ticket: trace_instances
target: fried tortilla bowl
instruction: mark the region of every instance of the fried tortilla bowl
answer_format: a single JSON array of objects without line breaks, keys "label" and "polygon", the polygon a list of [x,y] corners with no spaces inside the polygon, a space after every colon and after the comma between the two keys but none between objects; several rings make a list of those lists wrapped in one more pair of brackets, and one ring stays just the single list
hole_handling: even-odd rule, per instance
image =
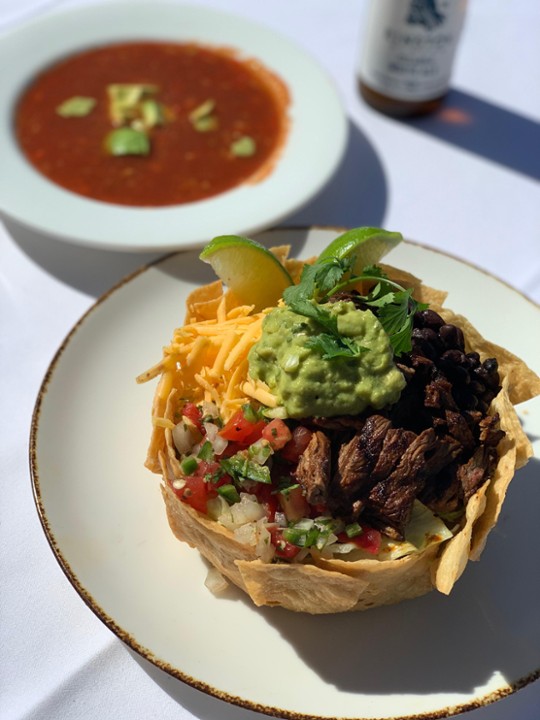
[{"label": "fried tortilla bowl", "polygon": [[[505,434],[497,449],[498,461],[492,476],[469,499],[459,526],[451,538],[440,543],[430,544],[422,551],[391,560],[368,558],[357,560],[327,559],[314,553],[307,562],[269,563],[259,559],[255,546],[238,542],[232,532],[178,498],[171,485],[181,474],[172,432],[178,392],[163,372],[153,405],[154,428],[146,463],[149,469],[163,476],[162,491],[169,523],[175,536],[198,550],[219,573],[247,593],[257,606],[280,606],[290,610],[315,614],[363,610],[420,596],[434,589],[448,595],[469,561],[479,559],[490,531],[496,523],[510,482],[516,471],[524,465],[532,455],[531,445],[522,428],[514,406],[540,394],[540,379],[518,358],[507,350],[489,342],[464,318],[443,307],[446,293],[424,286],[417,278],[389,266],[383,266],[389,276],[413,288],[415,299],[427,303],[449,323],[456,325],[464,331],[467,352],[476,351],[482,358],[497,357],[502,388],[490,405],[489,414],[499,413],[501,428]],[[189,322],[214,319],[221,302],[229,311],[239,305],[229,290],[224,296],[221,281],[196,290],[187,300]],[[286,259],[286,248],[273,249],[294,278],[302,267],[299,261]],[[164,369],[158,364],[144,379],[158,375]]]}]

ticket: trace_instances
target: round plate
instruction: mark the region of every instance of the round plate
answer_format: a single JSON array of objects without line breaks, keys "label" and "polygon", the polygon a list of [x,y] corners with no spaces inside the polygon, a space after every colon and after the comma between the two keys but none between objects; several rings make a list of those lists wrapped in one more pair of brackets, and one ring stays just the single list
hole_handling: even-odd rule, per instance
[{"label": "round plate", "polygon": [[[0,212],[36,230],[67,241],[104,249],[139,251],[170,250],[197,246],[222,233],[251,233],[274,224],[303,205],[326,183],[336,169],[343,154],[347,137],[347,121],[339,98],[331,81],[314,60],[289,41],[266,28],[243,19],[207,8],[155,2],[129,1],[66,10],[38,18],[2,38],[0,46],[0,66],[11,70],[0,74]],[[13,109],[23,88],[44,67],[64,56],[92,46],[133,39],[147,39],[197,43],[234,48],[243,57],[256,59],[284,80],[290,94],[290,128],[283,150],[272,172],[258,183],[246,183],[207,200],[163,208],[137,208],[98,202],[70,192],[51,182],[30,165],[17,146],[13,131]]]},{"label": "round plate", "polygon": [[[539,676],[540,623],[540,572],[531,539],[535,531],[540,495],[537,458],[530,461],[512,484],[498,524],[479,563],[470,564],[449,598],[435,592],[415,600],[358,613],[311,617],[277,608],[256,608],[244,594],[233,587],[218,599],[204,587],[207,566],[197,551],[176,540],[169,529],[159,488],[160,479],[143,468],[151,428],[150,415],[155,383],[138,386],[133,378],[157,361],[174,328],[183,323],[183,301],[196,284],[213,279],[210,270],[192,253],[175,254],[139,272],[99,300],[70,333],[52,364],[38,399],[32,429],[31,458],[35,497],[46,535],[60,564],[79,593],[106,625],[140,654],[175,677],[227,701],[273,715],[294,718],[375,718],[442,717],[498,699]],[[417,274],[434,287],[449,289],[448,306],[467,315],[487,337],[512,349],[540,372],[540,340],[526,331],[539,325],[540,309],[508,286],[455,259],[406,242],[391,253],[389,262]],[[317,253],[337,234],[337,230],[315,229],[270,231],[259,236],[266,245],[292,243],[294,254],[304,257]],[[519,407],[528,435],[540,438],[540,397]]]}]

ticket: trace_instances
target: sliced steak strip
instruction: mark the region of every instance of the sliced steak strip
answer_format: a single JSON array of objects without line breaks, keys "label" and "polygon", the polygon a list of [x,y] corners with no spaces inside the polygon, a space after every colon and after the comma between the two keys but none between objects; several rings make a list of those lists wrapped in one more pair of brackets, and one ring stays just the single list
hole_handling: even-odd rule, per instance
[{"label": "sliced steak strip", "polygon": [[385,478],[393,471],[400,461],[406,449],[416,437],[414,432],[398,428],[391,428],[387,431],[379,456],[371,474],[372,483],[374,484]]},{"label": "sliced steak strip", "polygon": [[470,498],[489,476],[491,464],[490,449],[486,446],[480,446],[475,451],[471,458],[457,469],[457,477],[461,485],[464,502],[466,503]]},{"label": "sliced steak strip", "polygon": [[420,471],[420,475],[423,479],[425,483],[436,484],[438,477],[445,468],[450,465],[461,456],[463,448],[461,444],[453,438],[448,435],[437,440],[433,451],[429,453],[429,457],[425,457],[425,461]]},{"label": "sliced steak strip", "polygon": [[457,475],[457,466],[452,466],[449,470],[441,474],[437,479],[437,483],[427,483],[419,498],[433,512],[442,515],[453,513],[459,510],[462,505],[462,487]]},{"label": "sliced steak strip", "polygon": [[480,442],[491,448],[496,448],[501,440],[505,436],[505,432],[499,427],[500,419],[499,414],[495,413],[494,415],[485,416],[479,423],[480,434],[479,438]]},{"label": "sliced steak strip", "polygon": [[342,445],[339,451],[336,471],[332,481],[333,494],[339,499],[351,500],[369,489],[372,485],[371,472],[380,454],[386,434],[392,425],[389,419],[379,415],[372,415],[365,423],[363,429],[348,442]]},{"label": "sliced steak strip", "polygon": [[314,505],[326,502],[330,477],[331,457],[331,447],[329,438],[321,431],[315,431],[312,436],[309,443],[300,457],[294,477],[304,490],[305,496],[309,504]]},{"label": "sliced steak strip", "polygon": [[441,373],[437,373],[434,379],[426,385],[424,403],[426,407],[437,409],[448,409],[457,411],[458,408],[452,394],[452,384]]},{"label": "sliced steak strip", "polygon": [[405,526],[409,518],[414,500],[422,488],[425,482],[423,470],[425,466],[427,456],[433,453],[437,443],[437,438],[433,428],[428,428],[415,438],[406,449],[398,465],[390,475],[376,484],[369,493],[365,512],[373,524],[388,534],[388,529],[393,528],[395,537],[402,539]]},{"label": "sliced steak strip", "polygon": [[465,417],[460,413],[450,410],[445,410],[445,416],[449,434],[467,450],[472,450],[475,445],[475,439],[472,431]]}]

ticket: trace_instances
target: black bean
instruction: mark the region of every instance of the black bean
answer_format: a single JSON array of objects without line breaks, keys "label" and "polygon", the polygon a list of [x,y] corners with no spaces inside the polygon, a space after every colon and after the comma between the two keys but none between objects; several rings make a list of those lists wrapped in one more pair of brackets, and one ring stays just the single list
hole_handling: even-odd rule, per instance
[{"label": "black bean", "polygon": [[496,395],[498,393],[492,390],[486,390],[482,395],[481,397],[482,401],[483,401],[489,405]]},{"label": "black bean", "polygon": [[439,334],[445,347],[450,348],[457,348],[464,351],[464,337],[461,329],[454,325],[446,324],[439,329]]},{"label": "black bean", "polygon": [[493,373],[498,371],[498,362],[496,358],[487,358],[482,364],[482,368],[488,373]]},{"label": "black bean", "polygon": [[412,344],[414,352],[422,354],[428,358],[434,360],[438,357],[438,348],[439,340],[436,332],[428,328],[414,328],[412,334]]},{"label": "black bean", "polygon": [[462,366],[467,366],[467,359],[464,353],[457,349],[451,349],[445,351],[441,356],[441,360],[446,364],[450,364]]},{"label": "black bean", "polygon": [[470,352],[466,355],[469,361],[469,367],[474,368],[478,367],[480,364],[480,356],[478,352]]},{"label": "black bean", "polygon": [[427,309],[416,313],[415,318],[415,325],[418,325],[420,327],[424,327],[431,328],[436,330],[440,328],[444,323],[444,321],[440,315],[431,309]]},{"label": "black bean", "polygon": [[486,390],[486,389],[485,385],[477,380],[470,383],[470,390],[475,393],[476,396],[482,397]]}]

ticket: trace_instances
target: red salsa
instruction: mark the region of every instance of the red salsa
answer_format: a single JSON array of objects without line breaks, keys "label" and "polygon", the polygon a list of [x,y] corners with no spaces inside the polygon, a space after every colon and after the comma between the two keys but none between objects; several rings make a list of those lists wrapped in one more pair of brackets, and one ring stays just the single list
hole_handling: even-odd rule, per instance
[{"label": "red salsa", "polygon": [[[230,50],[204,47],[199,45],[158,42],[135,42],[94,48],[66,58],[42,72],[23,93],[16,109],[15,128],[18,143],[29,161],[47,178],[68,190],[100,201],[135,206],[168,206],[201,200],[262,177],[271,170],[287,132],[287,90],[282,81],[255,61],[241,60]],[[137,85],[146,88],[137,109],[119,117],[111,103],[111,86],[132,89]],[[125,149],[126,136],[131,141],[135,138],[136,151]],[[140,111],[143,106],[154,119],[148,124]]]}]

